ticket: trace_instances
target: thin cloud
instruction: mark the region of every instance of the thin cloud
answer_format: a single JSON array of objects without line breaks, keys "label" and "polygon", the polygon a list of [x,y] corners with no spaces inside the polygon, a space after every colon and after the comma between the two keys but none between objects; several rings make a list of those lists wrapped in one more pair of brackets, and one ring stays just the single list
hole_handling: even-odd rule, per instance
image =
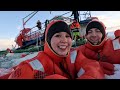
[{"label": "thin cloud", "polygon": [[14,39],[10,38],[12,39],[0,39],[0,50],[6,50],[8,48],[12,49],[12,45],[15,46],[16,42],[15,44]]},{"label": "thin cloud", "polygon": [[21,26],[17,26],[17,30],[21,30],[23,28]]},{"label": "thin cloud", "polygon": [[109,16],[103,15],[101,15],[96,17],[100,18],[98,19],[104,23],[107,29],[106,31],[109,32],[116,31],[114,30],[120,29],[120,19],[118,18],[114,18]]}]

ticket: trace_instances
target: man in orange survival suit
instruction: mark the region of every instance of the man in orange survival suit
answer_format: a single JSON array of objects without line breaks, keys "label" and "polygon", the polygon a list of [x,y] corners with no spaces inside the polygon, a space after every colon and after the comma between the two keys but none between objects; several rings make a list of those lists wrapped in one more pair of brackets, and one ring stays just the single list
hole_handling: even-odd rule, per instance
[{"label": "man in orange survival suit", "polygon": [[73,22],[70,26],[70,28],[71,30],[76,29],[80,29],[80,25],[79,22],[78,22],[75,20],[73,20]]},{"label": "man in orange survival suit", "polygon": [[14,72],[10,75],[9,79],[73,79],[77,78],[82,79],[102,79],[104,78],[104,74],[98,62],[93,60],[88,59],[79,51],[78,53],[77,50],[75,50],[70,51],[70,50],[72,43],[72,38],[69,26],[63,21],[57,20],[58,21],[53,21],[47,26],[45,34],[45,42],[44,51],[40,51],[37,56],[28,60],[24,61],[20,64],[18,66]]},{"label": "man in orange survival suit", "polygon": [[112,40],[107,38],[106,35],[105,29],[107,28],[105,26],[101,21],[97,20],[91,20],[93,21],[89,22],[86,28],[86,38],[88,42],[84,45],[80,46],[79,48],[87,58],[96,60],[100,62],[101,67],[102,67],[105,74],[106,74],[106,78],[119,78],[120,80],[120,74],[116,73],[116,71],[117,73],[120,69],[117,68],[119,68],[120,60],[120,38],[119,38]]}]

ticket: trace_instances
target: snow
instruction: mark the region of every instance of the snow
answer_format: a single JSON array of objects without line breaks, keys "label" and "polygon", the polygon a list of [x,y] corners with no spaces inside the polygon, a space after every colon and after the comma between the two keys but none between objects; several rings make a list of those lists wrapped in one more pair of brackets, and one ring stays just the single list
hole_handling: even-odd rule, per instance
[{"label": "snow", "polygon": [[13,71],[15,70],[12,68],[7,69],[3,68],[0,68],[0,76],[6,75],[7,74]]},{"label": "snow", "polygon": [[12,68],[16,66],[19,64],[23,61],[33,58],[39,53],[37,52],[33,52],[35,53],[30,53],[24,57],[21,58],[21,55],[26,53],[9,53],[5,56],[4,57],[0,57],[0,76],[6,75],[7,74],[15,70]]},{"label": "snow", "polygon": [[17,65],[23,61],[33,58],[36,56],[37,56],[38,52],[34,52],[36,53],[30,54],[22,58],[17,59],[13,59],[11,60],[12,64],[12,68],[13,67]]},{"label": "snow", "polygon": [[108,32],[108,33],[107,37],[112,39],[116,39],[115,38],[114,32]]},{"label": "snow", "polygon": [[114,64],[115,67],[114,68],[115,71],[113,75],[106,75],[105,73],[105,79],[120,79],[120,64]]}]

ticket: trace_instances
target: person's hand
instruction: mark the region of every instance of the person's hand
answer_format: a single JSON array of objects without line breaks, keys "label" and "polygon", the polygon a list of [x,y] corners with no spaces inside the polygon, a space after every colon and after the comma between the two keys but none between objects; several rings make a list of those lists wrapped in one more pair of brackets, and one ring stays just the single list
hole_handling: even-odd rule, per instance
[{"label": "person's hand", "polygon": [[109,75],[113,75],[114,73],[114,65],[110,63],[106,62],[103,62],[101,61],[99,62],[102,69],[104,73],[105,74]]},{"label": "person's hand", "polygon": [[112,64],[114,65],[114,69],[115,71],[119,71],[120,69],[120,64]]}]

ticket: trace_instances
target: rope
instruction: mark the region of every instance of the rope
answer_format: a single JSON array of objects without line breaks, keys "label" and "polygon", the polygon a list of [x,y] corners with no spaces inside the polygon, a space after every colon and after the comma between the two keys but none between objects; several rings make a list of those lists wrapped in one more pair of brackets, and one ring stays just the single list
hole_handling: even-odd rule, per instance
[{"label": "rope", "polygon": [[[32,16],[26,20],[26,22],[24,22],[24,26],[27,21],[29,21],[39,11],[37,11],[30,14],[24,18],[23,20],[27,17],[30,16],[30,15],[33,14]],[[33,14],[34,13],[34,14]]]},{"label": "rope", "polygon": [[[24,19],[33,14],[34,13],[36,12],[34,11],[33,12],[29,14],[25,17],[22,19]],[[37,12],[39,11],[35,11]]]}]

